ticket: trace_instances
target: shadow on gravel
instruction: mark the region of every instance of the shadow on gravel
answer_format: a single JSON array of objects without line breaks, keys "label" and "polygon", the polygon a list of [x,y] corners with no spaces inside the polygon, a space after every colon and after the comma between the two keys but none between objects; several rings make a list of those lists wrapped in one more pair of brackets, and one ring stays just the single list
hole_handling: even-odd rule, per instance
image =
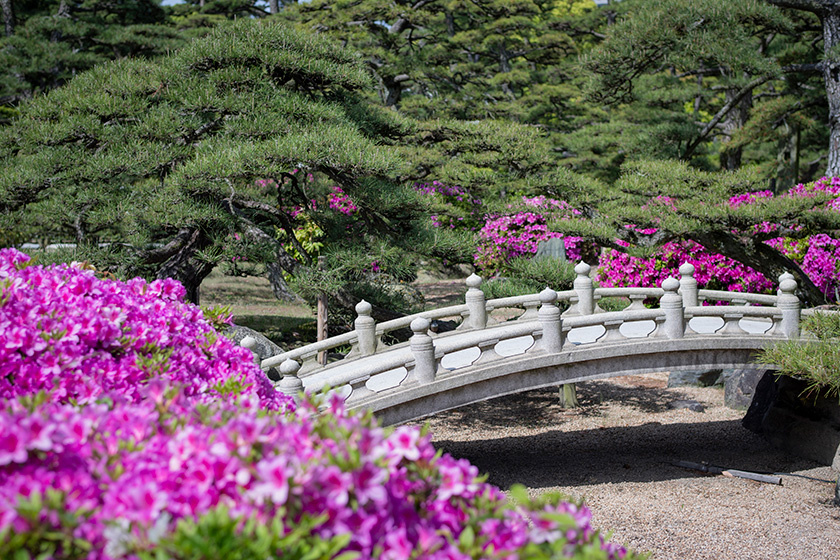
[{"label": "shadow on gravel", "polygon": [[[569,414],[588,416],[601,416],[605,408],[604,403],[616,401],[645,413],[659,413],[668,410],[668,404],[674,400],[690,398],[677,390],[671,389],[666,391],[663,387],[647,386],[648,380],[641,378],[623,378],[635,381],[635,386],[625,387],[610,383],[594,381],[578,384],[577,394],[581,408],[567,411],[560,407],[558,401],[559,387],[530,391],[477,403],[436,415],[436,421],[443,422],[457,426],[488,427],[507,427],[514,423],[525,425],[539,421],[543,426],[547,415]],[[639,391],[639,387],[644,387],[645,391]]]},{"label": "shadow on gravel", "polygon": [[[438,426],[469,428],[474,437],[470,441],[436,440],[435,447],[458,458],[465,458],[489,476],[489,482],[505,489],[517,482],[531,488],[541,488],[627,482],[649,482],[706,476],[701,473],[672,466],[673,462],[682,460],[756,472],[789,472],[817,467],[816,463],[786,455],[772,448],[759,436],[744,429],[738,420],[704,422],[702,413],[697,415],[697,422],[662,424],[656,421],[657,413],[666,410],[669,402],[682,397],[678,391],[652,388],[647,391],[590,381],[586,387],[579,387],[579,399],[584,406],[576,412],[565,411],[558,406],[556,389],[534,391],[480,403],[438,415],[431,422],[432,431]],[[564,431],[562,427],[566,418],[576,414],[596,417],[602,414],[608,400],[620,400],[650,414],[650,423],[625,427],[597,427]],[[533,435],[505,436],[505,427],[546,428]]]}]

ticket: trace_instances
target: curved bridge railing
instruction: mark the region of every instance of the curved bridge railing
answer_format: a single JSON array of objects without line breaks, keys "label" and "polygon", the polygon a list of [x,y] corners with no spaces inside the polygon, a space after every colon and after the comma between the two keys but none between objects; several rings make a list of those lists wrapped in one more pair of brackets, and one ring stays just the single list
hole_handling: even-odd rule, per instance
[{"label": "curved bridge railing", "polygon": [[[492,397],[544,386],[668,368],[738,367],[750,364],[755,351],[776,340],[799,337],[800,303],[795,293],[797,285],[790,274],[780,276],[777,296],[698,289],[692,264],[680,266],[681,279],[667,278],[660,288],[593,288],[589,265],[580,262],[575,268],[574,290],[558,292],[548,288],[537,294],[486,300],[478,276],[470,275],[464,304],[427,311],[379,324],[370,316],[371,306],[363,301],[358,304],[354,331],[273,356],[260,362],[264,371],[278,366],[281,376],[277,388],[295,396],[302,390],[318,392],[328,386],[344,395],[349,408],[369,408],[386,424],[404,421]],[[597,303],[607,297],[629,298],[630,304],[621,311],[604,312]],[[317,361],[318,353],[350,347],[344,358],[322,366]],[[388,333],[408,327],[413,334],[408,342],[389,345],[384,342]],[[432,322],[448,318],[461,321],[454,331],[435,333]],[[645,301],[658,300],[658,307],[646,308]],[[569,305],[563,313],[557,303]],[[705,302],[728,305],[701,305]]]}]

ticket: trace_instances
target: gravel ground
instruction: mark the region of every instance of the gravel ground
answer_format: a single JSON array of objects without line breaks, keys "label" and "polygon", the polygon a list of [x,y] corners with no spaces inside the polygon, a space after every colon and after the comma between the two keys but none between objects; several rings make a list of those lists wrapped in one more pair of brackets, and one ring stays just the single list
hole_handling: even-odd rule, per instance
[{"label": "gravel ground", "polygon": [[[639,551],[651,551],[653,560],[766,560],[779,557],[803,560],[840,559],[840,508],[831,505],[836,475],[830,468],[784,454],[769,447],[762,439],[739,425],[743,413],[724,407],[721,388],[666,388],[667,374],[652,374],[579,384],[577,393],[582,407],[571,411],[559,407],[556,389],[537,390],[473,405],[428,418],[437,447],[457,457],[467,458],[489,477],[489,481],[504,489],[515,483],[523,483],[534,494],[557,492],[585,500],[593,512],[595,526],[613,532],[613,539]],[[781,486],[705,474],[676,467],[671,463],[681,460],[755,472],[783,473]],[[706,406],[705,412],[669,408],[670,402],[692,398]]]}]

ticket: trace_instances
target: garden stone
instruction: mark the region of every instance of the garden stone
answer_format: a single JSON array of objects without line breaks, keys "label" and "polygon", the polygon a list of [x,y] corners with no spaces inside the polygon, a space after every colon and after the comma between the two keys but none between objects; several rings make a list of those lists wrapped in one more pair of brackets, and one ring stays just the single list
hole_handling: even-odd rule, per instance
[{"label": "garden stone", "polygon": [[668,404],[668,407],[672,409],[686,409],[690,410],[694,412],[705,412],[705,406],[698,402],[694,400],[676,400]]},{"label": "garden stone", "polygon": [[[257,342],[251,350],[260,361],[272,356],[283,353],[283,349],[260,333],[244,326],[232,324],[223,334],[234,341],[238,344],[247,336],[252,337]],[[266,374],[269,379],[273,381],[280,381],[281,375],[277,369],[272,367],[267,370]]]},{"label": "garden stone", "polygon": [[673,371],[669,373],[667,388],[686,386],[693,386],[706,387],[723,384],[724,382],[724,371],[720,369],[713,369],[709,370],[689,371]]},{"label": "garden stone", "polygon": [[768,371],[764,369],[748,368],[741,369],[727,370],[723,372],[724,392],[724,403],[727,407],[740,410],[747,410],[753,400],[758,384]]}]

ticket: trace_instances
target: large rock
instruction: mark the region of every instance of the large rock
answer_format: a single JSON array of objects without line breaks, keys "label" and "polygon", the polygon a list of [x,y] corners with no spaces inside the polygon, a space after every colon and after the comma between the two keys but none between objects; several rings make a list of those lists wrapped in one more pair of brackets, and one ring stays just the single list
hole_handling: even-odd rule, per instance
[{"label": "large rock", "polygon": [[723,385],[725,389],[724,399],[725,405],[731,408],[746,410],[751,403],[756,386],[766,370],[750,368],[740,369],[720,369],[685,371],[674,371],[669,374],[667,387],[694,386],[707,387],[719,385]]},{"label": "large rock", "polygon": [[745,428],[762,435],[775,447],[795,455],[813,460],[840,470],[840,405],[837,398],[815,397],[807,392],[808,382],[785,376],[777,378],[768,371],[758,383],[753,400],[742,422]]},{"label": "large rock", "polygon": [[767,372],[767,369],[744,368],[739,369],[727,370],[724,374],[724,402],[727,407],[746,411],[753,401],[758,384]]},{"label": "large rock", "polygon": [[[229,338],[240,344],[243,338],[250,336],[256,340],[256,344],[252,351],[258,359],[258,363],[266,358],[285,352],[282,348],[255,330],[239,325],[232,324],[223,334]],[[279,381],[282,376],[276,368],[270,368],[265,374],[273,381]]]}]

